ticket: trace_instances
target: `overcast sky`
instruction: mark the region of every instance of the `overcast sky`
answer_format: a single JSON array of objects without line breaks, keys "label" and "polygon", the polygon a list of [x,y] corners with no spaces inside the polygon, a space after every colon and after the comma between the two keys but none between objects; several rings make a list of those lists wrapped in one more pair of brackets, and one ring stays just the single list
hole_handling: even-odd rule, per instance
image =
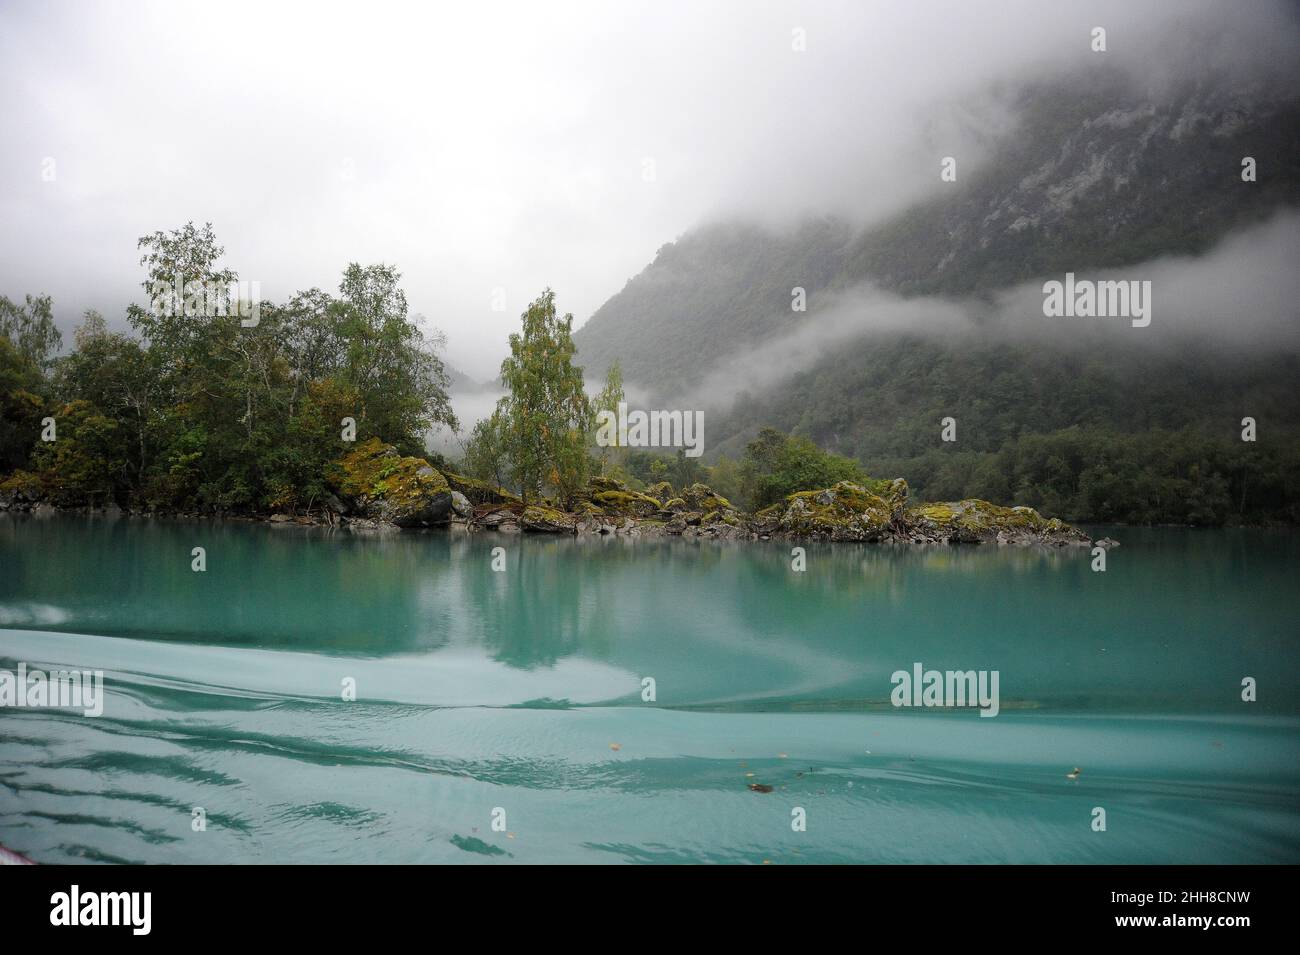
[{"label": "overcast sky", "polygon": [[[548,284],[580,323],[650,261],[658,247],[704,220],[734,214],[774,221],[825,211],[870,220],[938,185],[935,155],[978,156],[981,142],[1006,119],[986,93],[999,78],[1064,67],[1087,55],[1090,28],[1106,25],[1112,50],[1140,44],[1171,16],[1190,17],[1211,0],[1172,4],[1003,2],[628,3],[292,4],[274,3],[0,2],[0,294],[53,293],[60,325],[71,329],[84,307],[97,307],[118,324],[129,301],[143,301],[136,238],[151,231],[211,220],[231,266],[274,302],[313,285],[333,292],[348,261],[395,263],[403,273],[410,306],[447,334],[449,361],[479,379],[493,376],[520,310]],[[490,309],[497,288],[504,289],[505,312]],[[806,51],[795,50],[795,29],[804,30]]]}]

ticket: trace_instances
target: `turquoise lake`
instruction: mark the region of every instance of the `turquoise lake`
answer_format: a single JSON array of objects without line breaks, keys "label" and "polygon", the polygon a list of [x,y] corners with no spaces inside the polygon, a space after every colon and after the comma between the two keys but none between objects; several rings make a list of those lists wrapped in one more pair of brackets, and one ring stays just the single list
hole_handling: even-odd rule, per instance
[{"label": "turquoise lake", "polygon": [[[790,544],[526,537],[444,530],[373,535],[263,524],[0,515],[0,668],[103,670],[106,697],[101,717],[58,709],[0,708],[0,843],[39,862],[243,862],[1208,863],[1300,863],[1300,535],[1285,531],[1095,528],[1122,541],[1098,574],[1087,549],[807,545],[807,571],[791,570]],[[931,670],[998,670],[1001,711],[992,719],[971,708],[894,708],[890,675],[918,663]],[[207,571],[191,571],[193,547],[206,548]],[[1241,700],[1245,677],[1257,680],[1257,700]]]}]

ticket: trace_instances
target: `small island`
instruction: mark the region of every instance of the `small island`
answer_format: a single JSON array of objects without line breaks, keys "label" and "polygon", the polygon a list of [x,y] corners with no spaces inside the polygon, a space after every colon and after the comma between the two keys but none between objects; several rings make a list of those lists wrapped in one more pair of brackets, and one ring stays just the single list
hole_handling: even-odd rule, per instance
[{"label": "small island", "polygon": [[[858,542],[1086,545],[1093,543],[1085,532],[1027,507],[1004,507],[980,500],[940,503],[911,503],[905,479],[875,481],[866,486],[845,480],[825,488],[797,491],[755,513],[745,513],[704,483],[678,489],[665,480],[639,491],[612,477],[593,476],[568,510],[549,499],[529,503],[503,487],[451,472],[439,472],[423,459],[401,456],[395,448],[372,440],[339,461],[332,477],[338,494],[330,497],[323,519],[330,523],[416,527],[452,524],[468,529],[559,534],[615,534],[636,537],[673,536],[727,540],[783,539]],[[285,514],[271,520],[291,520]]]},{"label": "small island", "polygon": [[620,361],[611,362],[598,393],[590,397],[572,334],[573,315],[560,316],[550,288],[528,305],[499,373],[504,392],[490,416],[474,423],[458,462],[428,451],[427,437],[434,429],[461,430],[447,393],[451,378],[438,353],[443,338],[410,314],[394,267],[348,265],[336,296],[311,288],[284,304],[239,302],[205,315],[204,289],[239,287],[235,272],[217,265],[223,252],[209,226],[188,225],[139,239],[151,306],[130,308],[128,318],[140,337],[112,332],[101,315],[88,311],[67,355],[47,295],[0,303],[0,413],[7,425],[0,447],[0,512],[55,510],[214,517],[372,529],[456,526],[469,530],[750,540],[1087,545],[1088,534],[1029,506],[1007,507],[976,499],[930,503],[912,501],[906,480],[872,478],[857,460],[825,451],[806,437],[761,428],[741,461],[699,462],[700,448],[647,450],[597,424],[627,407]]},{"label": "small island", "polygon": [[[612,534],[634,537],[672,536],[724,540],[820,540],[841,542],[1090,545],[1092,540],[1084,531],[1025,506],[1006,507],[979,500],[937,503],[911,503],[906,481],[900,478],[859,484],[844,479],[827,488],[797,491],[755,513],[744,513],[706,484],[696,483],[678,490],[665,480],[639,491],[612,477],[593,476],[569,509],[548,498],[527,502],[507,488],[447,470],[441,472],[423,458],[405,455],[374,437],[329,466],[326,477],[329,489],[315,513],[247,515],[274,523],[322,524],[365,530],[451,526],[470,531],[491,530],[503,533]],[[0,485],[0,510],[49,512],[57,509],[42,500],[40,479],[28,474]],[[211,515],[210,509],[163,512],[194,517]],[[122,512],[116,504],[105,507],[83,506],[76,510]],[[139,513],[158,514],[154,508]]]}]

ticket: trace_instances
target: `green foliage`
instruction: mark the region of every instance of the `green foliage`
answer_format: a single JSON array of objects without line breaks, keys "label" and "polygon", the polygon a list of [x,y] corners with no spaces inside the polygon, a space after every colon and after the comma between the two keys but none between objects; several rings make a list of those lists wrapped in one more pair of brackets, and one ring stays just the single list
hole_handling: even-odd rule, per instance
[{"label": "green foliage", "polygon": [[112,502],[118,488],[125,483],[127,468],[117,430],[117,422],[86,401],[77,400],[59,407],[54,414],[57,424],[57,439],[50,442],[40,442],[33,453],[33,467],[42,476],[45,492],[53,503],[64,505],[101,504]]},{"label": "green foliage", "polygon": [[138,248],[144,250],[139,262],[148,270],[142,286],[149,302],[149,307],[131,306],[128,310],[130,321],[144,338],[164,369],[173,374],[184,374],[190,364],[201,362],[202,341],[205,325],[200,313],[202,308],[201,290],[205,287],[227,287],[237,279],[237,273],[227,268],[218,268],[217,263],[225,249],[218,245],[210,222],[200,228],[189,222],[181,228],[167,232],[159,231],[139,239]]},{"label": "green foliage", "polygon": [[45,406],[40,393],[46,388],[38,366],[6,337],[0,337],[0,475],[26,466],[33,446],[38,437]]},{"label": "green foliage", "polygon": [[716,490],[718,494],[735,501],[743,500],[744,494],[742,486],[743,476],[741,466],[734,460],[723,455],[710,467],[706,469],[706,476],[701,479],[703,483],[707,484]]},{"label": "green foliage", "polygon": [[[150,308],[132,307],[128,316],[143,338],[111,333],[99,313],[87,312],[71,354],[47,361],[59,338],[48,322],[48,299],[30,299],[24,309],[0,302],[0,422],[0,475],[27,466],[60,502],[104,503],[103,498],[169,509],[310,511],[327,494],[326,465],[355,446],[342,441],[343,418],[354,419],[358,443],[374,438],[423,458],[423,434],[433,425],[457,426],[444,389],[446,374],[436,352],[442,341],[408,318],[398,272],[390,266],[347,267],[337,300],[316,288],[296,294],[283,307],[261,302],[258,323],[246,327],[238,314],[218,314],[186,295],[175,308],[176,281],[230,283],[236,274],[218,264],[222,252],[210,228],[190,225],[141,238]],[[42,414],[56,417],[59,439],[52,448],[35,448]],[[56,412],[45,408],[46,395],[58,402]]]},{"label": "green foliage", "polygon": [[463,466],[470,477],[491,483],[499,487],[504,485],[511,468],[503,421],[500,411],[495,411],[492,415],[477,422],[466,445]]},{"label": "green foliage", "polygon": [[157,355],[144,349],[138,341],[123,335],[109,333],[101,316],[88,311],[84,324],[75,331],[76,351],[58,361],[54,375],[54,390],[66,400],[88,402],[117,423],[116,434],[128,463],[128,486],[139,484],[149,464],[151,452],[156,451],[153,430],[161,404]]},{"label": "green foliage", "polygon": [[639,488],[666,481],[677,487],[686,487],[696,483],[712,484],[711,469],[704,466],[699,458],[688,457],[683,449],[678,449],[675,456],[635,449],[626,449],[621,464],[612,465],[608,473],[635,488]]},{"label": "green foliage", "polygon": [[823,451],[807,438],[786,435],[766,427],[747,447],[744,461],[740,469],[742,495],[749,509],[755,511],[782,500],[791,493],[830,487],[842,480],[871,487],[876,483],[866,476],[856,461]]},{"label": "green foliage", "polygon": [[876,464],[890,473],[906,473],[917,498],[945,501],[973,498],[1012,500],[1071,522],[1172,523],[1208,525],[1278,521],[1300,522],[1300,447],[1291,437],[1262,435],[1257,443],[1242,442],[1237,434],[1207,435],[1202,429],[1191,427],[1174,431],[1159,429],[1129,435],[1108,427],[1072,427],[1045,434],[1031,434],[1007,441],[998,451],[931,451],[915,457],[882,459]]},{"label": "green foliage", "polygon": [[50,296],[27,296],[22,304],[15,303],[5,296],[0,296],[0,337],[5,337],[24,359],[39,369],[44,369],[62,344],[62,336],[54,323]]},{"label": "green foliage", "polygon": [[[597,427],[596,418],[601,411],[607,412],[617,420],[619,404],[625,401],[621,363],[616,359],[610,365],[607,371],[604,386],[592,403],[593,433]],[[600,474],[604,474],[607,466],[612,462],[617,463],[627,453],[618,443],[618,433],[616,425],[612,436],[615,443],[611,445],[596,444],[594,433],[592,440]]]},{"label": "green foliage", "polygon": [[361,397],[358,419],[366,418],[377,433],[392,436],[391,440],[406,453],[420,453],[423,447],[422,434],[434,424],[444,424],[454,429],[458,426],[445,391],[449,380],[434,350],[446,343],[440,334],[429,341],[420,327],[407,319],[407,301],[399,285],[400,275],[394,267],[383,265],[361,266],[355,263],[348,266],[341,283],[336,340],[346,343],[342,377]]},{"label": "green foliage", "polygon": [[582,370],[572,362],[576,352],[571,335],[572,314],[557,319],[553,291],[547,289],[522,315],[523,330],[510,336],[511,355],[502,363],[501,378],[509,391],[498,403],[504,443],[510,458],[512,473],[526,503],[536,500],[546,488],[552,489],[563,504],[570,504],[585,484],[590,464],[586,444],[592,415],[589,402],[583,390]]}]

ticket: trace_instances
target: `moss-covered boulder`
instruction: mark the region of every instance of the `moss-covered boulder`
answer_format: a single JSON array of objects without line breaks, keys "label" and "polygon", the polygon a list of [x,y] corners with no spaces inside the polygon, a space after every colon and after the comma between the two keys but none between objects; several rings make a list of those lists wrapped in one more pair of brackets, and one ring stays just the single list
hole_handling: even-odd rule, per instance
[{"label": "moss-covered boulder", "polygon": [[680,498],[685,502],[687,510],[707,513],[713,511],[734,511],[735,509],[729,500],[713,491],[708,485],[697,483],[681,491]]},{"label": "moss-covered boulder", "polygon": [[372,438],[328,467],[327,478],[334,490],[349,503],[356,513],[402,527],[417,527],[445,523],[449,518],[452,505],[452,489],[445,477],[421,458],[402,456],[391,446]]},{"label": "moss-covered boulder", "polygon": [[519,525],[526,531],[549,533],[575,533],[577,521],[575,515],[549,506],[535,504],[524,508],[519,517]]},{"label": "moss-covered boulder", "polygon": [[0,482],[0,510],[21,510],[43,499],[45,495],[44,483],[39,475],[23,470],[17,470]]},{"label": "moss-covered boulder", "polygon": [[485,481],[447,471],[443,471],[443,475],[453,490],[463,495],[472,505],[493,505],[522,503],[522,499],[517,495],[504,488]]},{"label": "moss-covered boulder", "polygon": [[676,493],[671,483],[666,481],[660,481],[647,488],[645,493],[649,496],[664,504],[677,497]]},{"label": "moss-covered boulder", "polygon": [[943,539],[963,543],[999,541],[1009,543],[1086,543],[1089,539],[1084,532],[1055,518],[1045,518],[1033,508],[1023,506],[1003,507],[978,498],[954,502],[920,504],[907,510],[907,523],[913,532],[932,539]]},{"label": "moss-covered boulder", "polygon": [[743,523],[738,513],[733,510],[719,509],[707,513],[701,516],[698,523],[702,527],[717,525],[725,525],[733,527],[740,527]]},{"label": "moss-covered boulder", "polygon": [[755,529],[761,533],[777,532],[799,537],[821,538],[839,541],[876,541],[893,533],[897,498],[886,498],[852,482],[842,481],[830,488],[797,492],[788,496],[783,503],[769,507],[755,516]]},{"label": "moss-covered boulder", "polygon": [[628,491],[629,489],[626,484],[614,478],[605,476],[591,476],[588,481],[587,490],[588,496],[594,497],[595,494],[610,491]]},{"label": "moss-covered boulder", "polygon": [[592,499],[605,513],[632,516],[648,517],[658,513],[662,508],[661,502],[643,493],[627,490],[629,491],[603,491],[593,495]]},{"label": "moss-covered boulder", "polygon": [[897,521],[903,520],[909,503],[909,488],[907,483],[902,477],[878,482],[878,487],[871,489],[889,504],[893,517]]},{"label": "moss-covered boulder", "polygon": [[650,517],[659,513],[663,508],[661,500],[644,493],[633,490],[624,483],[610,477],[599,476],[589,479],[586,498],[604,514],[633,517]]}]

